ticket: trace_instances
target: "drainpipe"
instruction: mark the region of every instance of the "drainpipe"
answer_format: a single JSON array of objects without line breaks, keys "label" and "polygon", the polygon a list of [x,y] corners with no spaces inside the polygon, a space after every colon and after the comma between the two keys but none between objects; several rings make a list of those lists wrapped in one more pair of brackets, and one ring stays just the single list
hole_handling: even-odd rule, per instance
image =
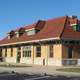
[{"label": "drainpipe", "polygon": [[33,47],[33,65],[34,63],[34,45]]}]

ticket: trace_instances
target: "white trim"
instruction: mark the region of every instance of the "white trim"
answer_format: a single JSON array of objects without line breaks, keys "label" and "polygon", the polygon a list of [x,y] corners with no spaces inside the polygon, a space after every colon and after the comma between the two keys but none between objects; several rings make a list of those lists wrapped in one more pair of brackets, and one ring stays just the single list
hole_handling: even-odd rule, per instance
[{"label": "white trim", "polygon": [[16,34],[20,32],[16,31],[15,31]]},{"label": "white trim", "polygon": [[14,57],[6,57],[5,60],[5,62],[10,63],[16,63],[16,58]]},{"label": "white trim", "polygon": [[78,25],[75,23],[71,24],[69,25],[71,26]]},{"label": "white trim", "polygon": [[70,40],[80,41],[80,39],[75,39],[77,38],[73,39],[63,38],[60,39],[65,40],[72,41]]},{"label": "white trim", "polygon": [[[29,31],[34,29],[36,28],[30,28],[32,29],[27,29],[24,31]],[[15,31],[15,33],[20,33],[17,31]]]},{"label": "white trim", "polygon": [[29,29],[24,30],[26,31],[34,30],[36,28],[33,28]]},{"label": "white trim", "polygon": [[37,40],[26,41],[13,43],[5,44],[0,44],[0,46],[4,46],[11,45],[19,44],[26,43],[34,42],[45,41],[53,40],[60,39],[59,37],[54,37],[56,38],[50,38]]}]

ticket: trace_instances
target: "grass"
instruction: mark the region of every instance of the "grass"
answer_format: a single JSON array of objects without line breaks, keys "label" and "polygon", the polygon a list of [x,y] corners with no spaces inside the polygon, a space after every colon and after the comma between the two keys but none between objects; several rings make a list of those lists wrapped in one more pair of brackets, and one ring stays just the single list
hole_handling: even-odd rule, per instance
[{"label": "grass", "polygon": [[69,72],[75,72],[80,73],[80,68],[61,68],[59,69],[55,69],[58,71]]},{"label": "grass", "polygon": [[28,65],[21,65],[9,64],[2,64],[4,65],[0,65],[0,67],[12,67],[10,68],[15,67],[13,68],[18,68],[21,67],[19,68],[28,67],[32,67]]}]

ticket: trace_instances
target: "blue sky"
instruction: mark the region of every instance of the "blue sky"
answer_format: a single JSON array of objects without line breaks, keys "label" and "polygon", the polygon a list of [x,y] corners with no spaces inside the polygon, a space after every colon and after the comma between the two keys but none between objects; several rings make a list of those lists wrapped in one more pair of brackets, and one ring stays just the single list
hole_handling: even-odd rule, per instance
[{"label": "blue sky", "polygon": [[40,19],[48,19],[60,16],[71,15],[77,15],[80,19],[80,0],[0,0],[0,38],[2,38],[6,36],[6,33],[19,27],[31,24],[35,22]]}]

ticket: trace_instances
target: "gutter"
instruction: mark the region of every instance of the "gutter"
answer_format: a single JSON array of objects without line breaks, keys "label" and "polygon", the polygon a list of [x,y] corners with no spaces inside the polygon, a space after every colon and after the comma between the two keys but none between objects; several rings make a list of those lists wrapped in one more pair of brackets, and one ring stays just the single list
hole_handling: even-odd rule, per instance
[{"label": "gutter", "polygon": [[53,38],[44,39],[36,40],[26,41],[13,43],[4,44],[0,44],[0,48],[2,46],[14,45],[18,44],[29,43],[36,42],[45,41],[56,40],[60,40],[60,38],[58,37]]}]

